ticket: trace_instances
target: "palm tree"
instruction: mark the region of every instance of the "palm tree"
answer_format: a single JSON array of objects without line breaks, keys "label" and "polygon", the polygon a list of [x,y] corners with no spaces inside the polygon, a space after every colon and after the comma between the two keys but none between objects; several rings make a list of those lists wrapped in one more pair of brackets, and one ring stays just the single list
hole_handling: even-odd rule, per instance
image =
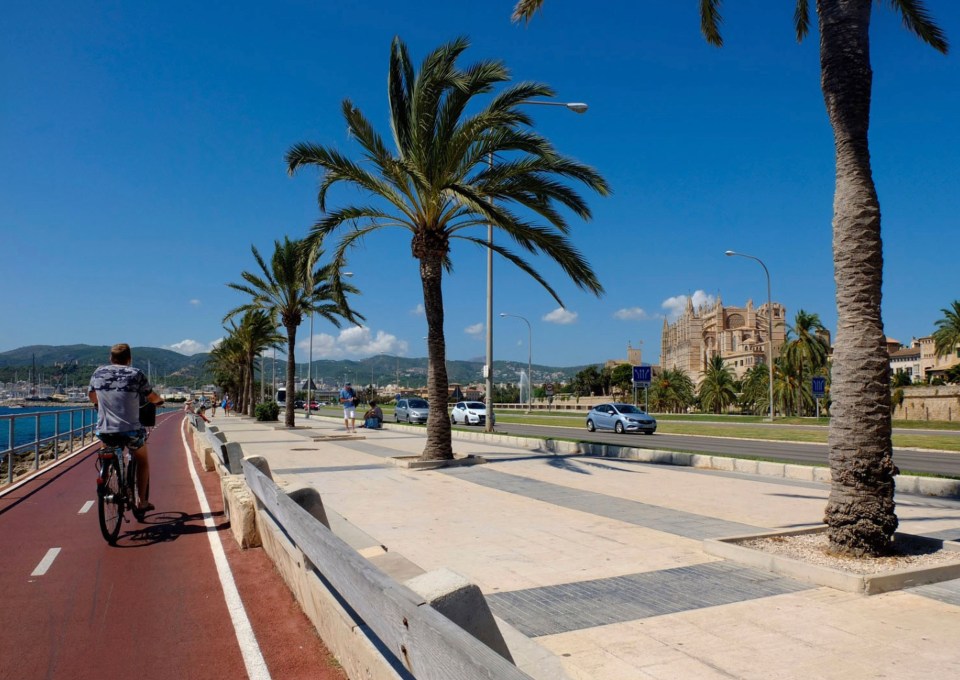
[{"label": "palm tree", "polygon": [[666,369],[654,376],[651,386],[649,397],[651,409],[658,412],[673,413],[682,412],[695,402],[695,387],[693,381],[682,369]]},{"label": "palm tree", "polygon": [[[817,331],[826,331],[817,314],[807,312],[801,309],[796,314],[794,326],[787,326],[787,341],[781,350],[782,357],[786,363],[790,365],[791,372],[797,376],[797,383],[800,387],[804,384],[805,372],[808,368],[811,376],[826,365],[829,347]],[[798,407],[803,400],[798,393],[794,402]],[[803,415],[799,411],[796,415]]]},{"label": "palm tree", "polygon": [[[834,269],[838,315],[838,325],[833,362],[832,414],[829,437],[832,484],[825,515],[831,550],[856,556],[882,554],[888,550],[898,523],[893,496],[895,467],[892,457],[889,373],[881,313],[882,251],[879,201],[872,176],[868,139],[872,78],[868,34],[873,0],[816,0],[820,37],[821,87],[835,142],[836,176],[833,223]],[[927,12],[922,0],[889,0],[908,30],[943,54],[948,48],[946,37]],[[700,0],[701,30],[710,44],[721,46],[719,0]],[[794,18],[798,41],[809,32],[809,0],[797,0]],[[530,20],[544,0],[520,0],[514,9],[514,20]]]},{"label": "palm tree", "polygon": [[253,417],[256,400],[254,388],[255,366],[255,359],[268,349],[276,347],[285,339],[277,330],[277,324],[271,313],[266,310],[256,309],[244,313],[238,326],[232,320],[228,329],[228,338],[235,339],[243,358],[243,377],[240,390],[236,395],[236,411]]},{"label": "palm tree", "polygon": [[245,356],[238,337],[229,333],[216,347],[212,349],[206,363],[214,376],[214,382],[220,389],[222,393],[239,394],[241,386],[245,384]]},{"label": "palm tree", "polygon": [[230,283],[229,286],[250,296],[250,300],[227,313],[226,320],[241,312],[256,310],[268,310],[286,331],[287,349],[286,383],[288,395],[284,420],[287,427],[294,427],[294,393],[296,365],[295,350],[297,329],[305,315],[315,312],[338,328],[342,317],[353,321],[364,318],[354,313],[348,306],[344,292],[357,292],[353,287],[342,283],[338,275],[339,269],[330,264],[314,269],[318,249],[307,252],[300,242],[284,237],[283,242],[275,241],[275,248],[269,267],[254,245],[250,248],[260,269],[259,275],[245,271],[240,274],[247,284]]},{"label": "palm tree", "polygon": [[698,392],[702,407],[715,413],[719,414],[731,404],[736,401],[735,374],[731,367],[727,366],[720,355],[714,355],[710,360],[702,376]]},{"label": "palm tree", "polygon": [[[336,265],[342,262],[348,249],[372,232],[389,227],[408,230],[412,253],[419,265],[428,331],[428,398],[436,407],[447,402],[442,274],[451,268],[451,240],[461,239],[486,248],[484,235],[468,233],[490,224],[506,234],[527,253],[542,253],[559,265],[577,286],[599,296],[603,290],[591,266],[567,239],[569,224],[558,208],[563,206],[585,220],[592,215],[584,199],[562,180],[576,180],[604,196],[610,192],[605,181],[595,170],[559,154],[549,141],[532,131],[532,121],[519,107],[526,99],[554,96],[551,88],[534,82],[508,85],[480,109],[475,99],[510,79],[502,61],[484,61],[462,69],[455,63],[468,46],[467,39],[459,38],[432,51],[416,73],[403,41],[393,39],[388,76],[388,94],[394,150],[390,150],[366,118],[348,99],[341,106],[350,136],[362,146],[364,163],[356,163],[332,148],[308,143],[296,144],[285,155],[291,175],[305,166],[315,166],[322,172],[317,200],[322,215],[306,240],[314,246],[326,236],[347,225],[332,258]],[[429,419],[423,459],[443,460],[453,458],[449,421],[442,416]],[[374,203],[349,206],[327,212],[327,193],[337,183],[352,185],[372,198]],[[498,243],[489,247],[530,275],[560,302],[558,295],[528,262]],[[533,222],[513,211],[515,205],[536,215]]]},{"label": "palm tree", "polygon": [[932,336],[934,340],[936,357],[942,358],[955,353],[960,342],[960,301],[954,301],[951,309],[941,309],[945,317],[936,322],[937,329]]},{"label": "palm tree", "polygon": [[754,414],[769,412],[769,391],[768,387],[769,373],[766,364],[758,363],[747,370],[742,381],[741,401],[741,407]]}]

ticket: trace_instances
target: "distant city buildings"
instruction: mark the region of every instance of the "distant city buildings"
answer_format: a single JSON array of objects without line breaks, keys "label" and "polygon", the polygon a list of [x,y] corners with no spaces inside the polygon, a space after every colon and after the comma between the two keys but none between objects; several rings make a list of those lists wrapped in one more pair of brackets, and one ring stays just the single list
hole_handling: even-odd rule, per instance
[{"label": "distant city buildings", "polygon": [[895,339],[887,338],[886,342],[889,355],[891,376],[895,376],[899,372],[903,372],[913,383],[928,382],[938,377],[945,377],[947,372],[953,367],[960,363],[960,345],[953,352],[944,357],[936,357],[935,342],[932,336],[918,338],[912,338],[909,346],[904,346]]}]

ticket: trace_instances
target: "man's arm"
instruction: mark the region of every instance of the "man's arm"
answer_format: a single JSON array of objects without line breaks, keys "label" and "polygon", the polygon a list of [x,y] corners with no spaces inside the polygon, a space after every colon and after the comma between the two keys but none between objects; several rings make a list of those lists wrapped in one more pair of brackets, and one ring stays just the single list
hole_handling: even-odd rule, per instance
[{"label": "man's arm", "polygon": [[90,401],[93,405],[98,406],[98,399],[96,391],[92,390],[88,392],[88,397]]},{"label": "man's arm", "polygon": [[155,392],[152,391],[147,394],[147,400],[155,405],[159,405],[163,403],[164,400]]}]

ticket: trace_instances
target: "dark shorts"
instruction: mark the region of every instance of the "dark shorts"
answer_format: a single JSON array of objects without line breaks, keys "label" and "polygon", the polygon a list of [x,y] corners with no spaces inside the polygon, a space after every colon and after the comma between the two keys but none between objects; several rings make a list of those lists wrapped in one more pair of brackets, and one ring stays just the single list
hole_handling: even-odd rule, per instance
[{"label": "dark shorts", "polygon": [[106,445],[112,447],[125,447],[132,451],[137,450],[144,446],[146,433],[145,429],[116,433],[97,433],[98,438]]}]

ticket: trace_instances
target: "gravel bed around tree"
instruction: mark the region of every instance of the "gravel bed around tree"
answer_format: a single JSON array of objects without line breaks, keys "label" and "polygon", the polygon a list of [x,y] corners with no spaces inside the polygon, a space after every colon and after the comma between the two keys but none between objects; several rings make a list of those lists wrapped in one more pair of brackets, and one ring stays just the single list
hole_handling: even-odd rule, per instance
[{"label": "gravel bed around tree", "polygon": [[888,556],[859,558],[836,554],[830,551],[826,532],[808,534],[772,536],[741,541],[739,545],[761,551],[859,575],[872,575],[916,568],[927,568],[960,562],[960,552],[944,548],[941,542],[923,538],[900,535],[896,537],[892,553]]}]

